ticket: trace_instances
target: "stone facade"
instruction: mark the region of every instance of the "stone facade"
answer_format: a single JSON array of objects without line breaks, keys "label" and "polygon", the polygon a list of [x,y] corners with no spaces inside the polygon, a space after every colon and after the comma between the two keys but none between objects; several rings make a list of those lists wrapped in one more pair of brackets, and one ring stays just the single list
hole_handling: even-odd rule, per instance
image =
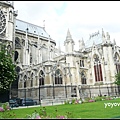
[{"label": "stone facade", "polygon": [[[91,35],[87,42],[85,44],[83,39],[78,41],[79,45],[79,50],[75,52],[74,47],[75,43],[70,33],[69,29],[68,29],[65,41],[64,40],[65,52],[61,51],[60,48],[56,48],[56,41],[52,39],[46,31],[44,27],[37,26],[27,22],[20,20],[16,19],[16,12],[14,12],[13,5],[6,2],[1,2],[1,6],[0,10],[4,10],[6,18],[6,30],[4,39],[1,38],[2,41],[7,40],[8,44],[15,50],[15,58],[14,63],[18,66],[19,70],[18,86],[18,90],[14,91],[17,97],[30,97],[35,99],[39,101],[42,99],[53,98],[66,98],[77,97],[77,98],[81,97],[82,93],[80,93],[81,87],[85,88],[83,93],[89,93],[89,86],[91,89],[90,97],[100,95],[99,87],[103,87],[101,94],[104,95],[108,95],[107,90],[107,86],[116,86],[112,83],[115,81],[115,74],[119,72],[120,68],[120,47],[116,45],[116,42],[111,40],[108,32],[105,34],[104,30],[99,31]],[[112,88],[108,91],[112,92]],[[98,89],[98,91],[95,90]]]}]

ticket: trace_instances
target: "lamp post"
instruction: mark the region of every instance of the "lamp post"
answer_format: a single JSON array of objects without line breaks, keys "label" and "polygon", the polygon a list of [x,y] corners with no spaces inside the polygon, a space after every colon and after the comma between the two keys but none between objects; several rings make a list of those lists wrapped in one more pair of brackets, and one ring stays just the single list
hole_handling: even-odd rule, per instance
[{"label": "lamp post", "polygon": [[89,89],[90,97],[91,99],[91,95],[90,86],[89,84]]},{"label": "lamp post", "polygon": [[71,85],[71,97],[72,95],[72,83],[71,78],[72,74],[71,73],[69,74]]},{"label": "lamp post", "polygon": [[117,86],[115,84],[115,92],[117,96]]},{"label": "lamp post", "polygon": [[65,87],[66,99],[67,97],[67,92],[66,81],[65,82]]},{"label": "lamp post", "polygon": [[115,92],[117,96],[116,84],[115,87]]},{"label": "lamp post", "polygon": [[11,87],[11,83],[10,86],[9,95],[9,99],[11,99],[12,94]]},{"label": "lamp post", "polygon": [[99,90],[100,98],[102,96],[100,88],[100,83],[99,85]]},{"label": "lamp post", "polygon": [[53,85],[53,99],[55,99],[55,95],[54,84],[53,76],[52,75]]},{"label": "lamp post", "polygon": [[26,105],[26,77],[24,80],[24,84],[25,94],[25,107]]},{"label": "lamp post", "polygon": [[39,81],[39,103],[41,107],[41,96],[40,91],[41,93],[40,89],[41,91],[40,86],[40,78]]},{"label": "lamp post", "polygon": [[107,84],[108,96],[110,96],[108,85],[108,82]]},{"label": "lamp post", "polygon": [[55,99],[55,93],[54,86],[54,82],[53,78],[54,74],[52,70],[52,77],[53,89],[53,99]]},{"label": "lamp post", "polygon": [[80,100],[82,98],[81,95],[81,85],[78,85],[79,94]]},{"label": "lamp post", "polygon": [[[65,78],[67,74],[66,72],[66,66],[64,67],[65,93],[67,99],[67,87],[66,87],[66,79]],[[65,64],[66,65],[66,64]]]},{"label": "lamp post", "polygon": [[[25,99],[25,107],[26,105],[26,86],[27,76],[25,75],[23,79],[24,84],[25,96],[24,95]],[[27,72],[26,71],[26,73],[27,73]]]}]

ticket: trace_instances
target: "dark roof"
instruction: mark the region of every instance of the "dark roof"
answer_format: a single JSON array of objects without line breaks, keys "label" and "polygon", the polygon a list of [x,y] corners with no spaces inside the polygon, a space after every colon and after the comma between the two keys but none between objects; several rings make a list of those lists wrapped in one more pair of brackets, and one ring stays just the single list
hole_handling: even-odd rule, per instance
[{"label": "dark roof", "polygon": [[38,35],[41,36],[48,38],[50,38],[48,33],[44,30],[44,28],[30,23],[20,20],[16,19],[16,25],[15,29],[18,30],[26,32],[27,27],[28,29],[28,33],[34,34],[38,36]]},{"label": "dark roof", "polygon": [[98,32],[99,33],[92,34],[90,38],[89,37],[89,41],[88,39],[85,44],[85,48],[88,48],[93,46],[93,44],[97,45],[102,43],[102,34]]}]

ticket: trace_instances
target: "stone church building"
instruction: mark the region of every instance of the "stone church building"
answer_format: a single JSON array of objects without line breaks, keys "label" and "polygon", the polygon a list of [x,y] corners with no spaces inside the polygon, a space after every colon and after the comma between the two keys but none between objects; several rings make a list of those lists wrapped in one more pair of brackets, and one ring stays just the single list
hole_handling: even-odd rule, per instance
[{"label": "stone church building", "polygon": [[74,50],[75,43],[73,39],[69,29],[66,32],[64,43],[65,51],[63,52],[60,48],[56,48],[56,40],[53,40],[51,36],[46,32],[45,27],[38,26],[28,22],[21,20],[17,19],[17,15],[18,15],[17,11],[14,11],[14,2],[4,1],[0,1],[0,42],[7,45],[7,49],[11,51],[14,50],[15,54],[13,57],[14,62],[17,66],[18,78],[14,84],[11,88],[11,97],[27,98],[31,98],[35,99],[40,102],[42,100],[46,99],[77,98],[81,98],[87,96],[87,97],[110,95],[114,96],[118,95],[119,91],[118,87],[113,83],[115,80],[115,74],[120,71],[120,47],[116,45],[115,40],[110,40],[110,34],[102,29],[90,35],[90,36],[86,42],[82,39],[78,41],[79,46],[79,50]]}]

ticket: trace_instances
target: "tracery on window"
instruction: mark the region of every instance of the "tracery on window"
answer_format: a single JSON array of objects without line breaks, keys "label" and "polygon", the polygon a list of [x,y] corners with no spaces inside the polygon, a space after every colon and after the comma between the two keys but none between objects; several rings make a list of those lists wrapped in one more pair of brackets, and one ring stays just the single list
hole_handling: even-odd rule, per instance
[{"label": "tracery on window", "polygon": [[103,81],[102,73],[102,69],[100,60],[98,55],[94,55],[94,67],[95,79],[96,83],[98,81]]},{"label": "tracery on window", "polygon": [[62,79],[62,75],[60,70],[58,68],[55,72],[55,84],[63,84]]},{"label": "tracery on window", "polygon": [[20,48],[21,47],[20,40],[17,36],[15,39],[15,46],[16,48]]}]

